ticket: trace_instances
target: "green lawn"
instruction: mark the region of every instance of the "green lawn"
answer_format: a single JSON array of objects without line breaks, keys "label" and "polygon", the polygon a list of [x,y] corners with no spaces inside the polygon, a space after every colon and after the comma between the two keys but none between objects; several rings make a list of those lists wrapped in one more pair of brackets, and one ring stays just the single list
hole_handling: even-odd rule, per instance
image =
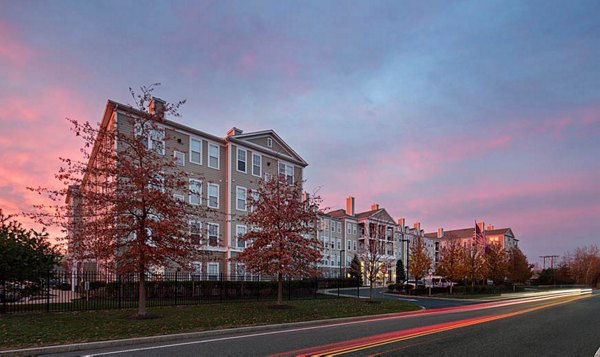
[{"label": "green lawn", "polygon": [[284,303],[293,307],[289,309],[272,309],[273,301],[207,304],[192,306],[177,306],[149,308],[148,313],[160,316],[160,319],[138,320],[128,319],[136,313],[136,309],[119,310],[54,313],[38,313],[6,315],[0,315],[0,349],[92,341],[199,331],[254,325],[260,325],[389,313],[418,310],[418,306],[402,301],[385,300],[378,304],[370,304],[363,300],[342,298],[330,299],[285,301]]}]

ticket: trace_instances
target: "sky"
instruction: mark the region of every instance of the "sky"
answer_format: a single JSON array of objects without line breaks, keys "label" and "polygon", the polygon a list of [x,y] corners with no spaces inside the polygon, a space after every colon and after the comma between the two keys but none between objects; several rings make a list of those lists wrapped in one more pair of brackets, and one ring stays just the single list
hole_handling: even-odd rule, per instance
[{"label": "sky", "polygon": [[305,173],[307,190],[318,190],[327,208],[343,208],[348,195],[356,197],[357,211],[368,210],[376,201],[394,217],[405,217],[409,225],[418,220],[427,232],[472,227],[476,219],[498,227],[511,227],[532,262],[542,255],[560,255],[581,245],[600,244],[600,7],[599,1],[222,1],[0,1],[0,206],[6,214],[27,211],[41,199],[24,187],[56,185],[53,176],[59,166],[58,156],[77,158],[81,144],[70,132],[66,117],[99,123],[108,98],[133,105],[128,88],[161,82],[154,94],[170,102],[186,99],[179,122],[222,137],[233,125],[247,132],[272,128],[309,163]]}]

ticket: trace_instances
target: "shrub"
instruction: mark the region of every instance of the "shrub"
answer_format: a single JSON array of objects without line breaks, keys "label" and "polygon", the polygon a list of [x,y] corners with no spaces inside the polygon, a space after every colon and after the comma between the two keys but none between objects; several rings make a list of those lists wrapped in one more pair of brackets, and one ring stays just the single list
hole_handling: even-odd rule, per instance
[{"label": "shrub", "polygon": [[393,284],[389,284],[388,287],[388,291],[392,292],[396,289],[397,285],[398,284],[391,283]]}]

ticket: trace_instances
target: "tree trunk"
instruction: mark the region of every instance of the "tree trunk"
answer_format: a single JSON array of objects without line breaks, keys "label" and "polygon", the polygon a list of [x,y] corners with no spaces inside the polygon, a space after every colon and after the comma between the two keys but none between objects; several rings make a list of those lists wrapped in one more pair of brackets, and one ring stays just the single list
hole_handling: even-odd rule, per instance
[{"label": "tree trunk", "polygon": [[138,290],[139,288],[138,301],[138,312],[137,316],[140,317],[145,317],[146,315],[146,304],[145,283],[145,273],[140,271],[139,276],[139,283]]},{"label": "tree trunk", "polygon": [[370,296],[370,300],[374,299],[373,298],[373,290],[374,280],[372,279],[370,279],[370,288],[369,292]]},{"label": "tree trunk", "polygon": [[282,274],[280,273],[278,273],[278,282],[277,301],[277,305],[282,305],[282,301],[283,285]]}]

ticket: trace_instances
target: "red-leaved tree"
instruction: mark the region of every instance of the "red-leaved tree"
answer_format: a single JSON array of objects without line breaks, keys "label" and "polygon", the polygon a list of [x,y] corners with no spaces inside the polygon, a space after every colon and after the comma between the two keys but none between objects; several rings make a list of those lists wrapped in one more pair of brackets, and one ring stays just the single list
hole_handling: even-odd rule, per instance
[{"label": "red-leaved tree", "polygon": [[200,205],[193,205],[184,197],[198,194],[189,184],[190,175],[179,168],[168,148],[171,139],[164,121],[166,115],[178,116],[178,109],[185,101],[172,104],[155,101],[152,96],[153,86],[141,88],[141,94],[132,93],[138,108],[122,108],[118,120],[106,119],[99,125],[69,119],[74,134],[83,139],[83,160],[61,158],[63,165],[56,177],[62,185],[57,189],[39,187],[32,190],[49,196],[56,203],[48,207],[38,206],[38,211],[30,215],[42,223],[49,225],[60,225],[64,232],[70,260],[94,259],[99,267],[122,274],[136,274],[139,284],[139,300],[138,317],[146,316],[145,282],[147,273],[154,268],[186,266],[200,254],[205,243],[199,232],[189,229],[189,222],[200,218],[206,213]]},{"label": "red-leaved tree", "polygon": [[247,248],[237,256],[237,260],[245,265],[245,269],[256,274],[264,274],[276,277],[278,282],[277,297],[277,305],[282,305],[283,277],[302,277],[318,275],[316,264],[322,259],[321,245],[316,235],[316,224],[318,219],[320,198],[316,197],[303,197],[301,182],[290,185],[282,177],[280,179],[261,180],[255,193],[248,195],[247,202],[251,208],[243,221],[252,228],[244,235],[238,238],[246,242]]}]

